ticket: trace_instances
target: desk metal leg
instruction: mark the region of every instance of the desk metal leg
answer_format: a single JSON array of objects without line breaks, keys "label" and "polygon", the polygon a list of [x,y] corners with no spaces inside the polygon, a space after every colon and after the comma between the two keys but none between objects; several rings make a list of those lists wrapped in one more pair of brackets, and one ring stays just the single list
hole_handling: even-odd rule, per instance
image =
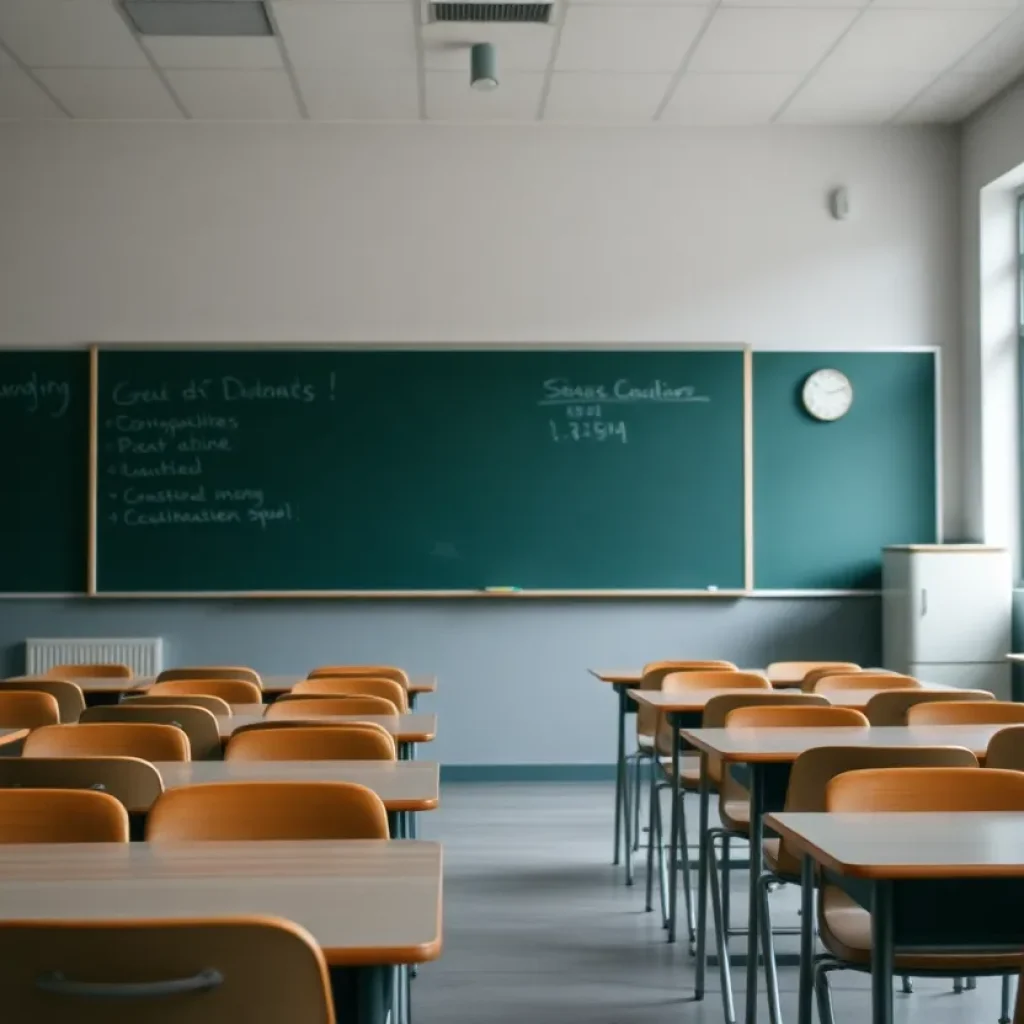
[{"label": "desk metal leg", "polygon": [[679,864],[679,818],[680,814],[679,801],[680,797],[679,786],[680,737],[678,724],[673,713],[669,712],[667,716],[672,732],[671,776],[670,787],[671,797],[669,875],[669,912],[668,943],[674,943],[676,938],[677,901]]},{"label": "desk metal leg", "polygon": [[763,848],[763,820],[765,797],[764,773],[760,765],[753,763],[749,764],[750,805],[750,842],[748,934],[746,976],[747,994],[745,1024],[756,1024],[758,1009],[758,965],[759,909],[759,880],[762,870]]},{"label": "desk metal leg", "polygon": [[800,968],[798,994],[798,1024],[812,1024],[814,957],[814,880],[814,860],[810,857],[805,855],[802,859],[801,876],[801,921]]},{"label": "desk metal leg", "polygon": [[625,726],[626,712],[625,703],[627,699],[625,686],[616,684],[614,688],[618,697],[618,738],[615,797],[614,848],[613,864],[617,865],[620,861],[620,840],[622,832],[622,816],[625,785]]},{"label": "desk metal leg", "polygon": [[872,929],[872,948],[871,961],[872,983],[872,1024],[893,1024],[893,966],[894,954],[893,885],[892,881],[876,881],[873,886],[871,923]]},{"label": "desk metal leg", "polygon": [[700,759],[699,818],[698,836],[699,850],[697,908],[696,963],[694,998],[699,1001],[703,999],[706,967],[706,938],[708,870],[709,845],[706,840],[708,828],[710,781],[708,777],[708,755],[702,751]]}]

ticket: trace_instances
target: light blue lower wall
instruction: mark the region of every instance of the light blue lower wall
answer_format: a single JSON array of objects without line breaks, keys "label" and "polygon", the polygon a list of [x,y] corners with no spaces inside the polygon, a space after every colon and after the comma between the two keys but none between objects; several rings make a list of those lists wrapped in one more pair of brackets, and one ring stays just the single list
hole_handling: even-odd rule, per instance
[{"label": "light blue lower wall", "polygon": [[611,688],[587,675],[587,666],[630,666],[663,657],[727,658],[742,666],[761,666],[775,659],[827,657],[875,664],[880,660],[880,599],[873,597],[839,598],[653,601],[585,601],[483,600],[379,602],[268,600],[212,601],[0,600],[0,673],[22,672],[26,637],[163,636],[167,663],[249,663],[265,673],[297,673],[324,662],[388,662],[439,675],[439,693],[423,700],[421,707],[439,712],[439,735],[430,749],[431,758],[452,765],[607,765],[615,753],[615,703]]}]

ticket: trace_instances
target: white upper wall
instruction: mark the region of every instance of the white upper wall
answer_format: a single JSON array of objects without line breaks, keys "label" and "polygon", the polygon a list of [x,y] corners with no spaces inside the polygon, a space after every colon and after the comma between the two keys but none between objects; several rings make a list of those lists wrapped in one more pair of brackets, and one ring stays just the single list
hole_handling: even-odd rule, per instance
[{"label": "white upper wall", "polygon": [[[742,342],[762,347],[853,348],[940,345],[945,358],[945,480],[958,481],[957,141],[952,130],[932,128],[712,130],[311,125],[27,123],[0,125],[0,344],[12,346],[122,341],[269,342],[391,341],[484,343],[505,341]],[[845,223],[829,218],[826,194],[836,185],[848,186],[852,213]],[[961,524],[957,487],[947,487],[946,528],[955,537]]]}]

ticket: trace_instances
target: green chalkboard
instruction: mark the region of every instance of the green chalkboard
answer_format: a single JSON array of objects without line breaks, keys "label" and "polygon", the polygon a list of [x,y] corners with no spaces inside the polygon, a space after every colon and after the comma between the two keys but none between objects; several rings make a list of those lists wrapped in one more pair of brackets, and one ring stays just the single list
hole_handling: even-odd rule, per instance
[{"label": "green chalkboard", "polygon": [[52,593],[85,591],[87,583],[88,484],[89,460],[89,352],[1,351],[0,358],[0,474],[5,482],[0,508],[0,593]]},{"label": "green chalkboard", "polygon": [[[758,589],[873,589],[881,586],[881,548],[886,545],[937,541],[936,424],[936,356],[930,351],[913,352],[827,353],[754,353],[754,462],[755,584]],[[826,367],[838,369],[850,379],[855,395],[847,416],[833,423],[817,422],[804,411],[801,400],[802,385],[813,371]]]},{"label": "green chalkboard", "polygon": [[740,351],[212,350],[103,350],[99,356],[97,586],[99,592],[475,591],[492,586],[554,591],[740,589],[744,587],[744,353]]}]

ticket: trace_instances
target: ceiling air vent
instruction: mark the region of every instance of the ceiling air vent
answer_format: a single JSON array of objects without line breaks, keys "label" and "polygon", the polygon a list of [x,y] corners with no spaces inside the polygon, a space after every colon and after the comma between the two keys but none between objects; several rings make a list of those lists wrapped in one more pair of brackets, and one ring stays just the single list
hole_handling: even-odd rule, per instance
[{"label": "ceiling air vent", "polygon": [[518,2],[477,2],[458,0],[458,2],[430,2],[429,7],[430,21],[441,23],[503,23],[526,24],[549,24],[554,4],[548,2],[528,3]]}]

